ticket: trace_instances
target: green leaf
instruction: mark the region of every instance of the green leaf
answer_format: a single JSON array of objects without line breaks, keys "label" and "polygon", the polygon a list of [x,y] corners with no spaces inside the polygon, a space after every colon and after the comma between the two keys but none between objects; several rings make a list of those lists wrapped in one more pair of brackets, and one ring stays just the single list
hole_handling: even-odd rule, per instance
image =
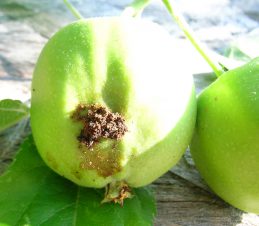
[{"label": "green leaf", "polygon": [[133,1],[130,5],[125,8],[122,14],[123,16],[140,17],[144,9],[150,4],[151,0],[133,0]]},{"label": "green leaf", "polygon": [[28,136],[28,134],[31,134],[30,123],[29,118],[27,118],[17,123],[16,125],[9,128],[3,131],[0,135],[0,148],[1,146],[0,153],[0,176],[10,164],[10,163],[14,157],[17,151],[17,150],[24,139],[24,138]]},{"label": "green leaf", "polygon": [[9,127],[10,127],[15,124],[29,115],[29,108],[24,104],[21,101],[17,100],[5,99],[0,101],[0,132]]},{"label": "green leaf", "polygon": [[147,188],[142,188],[134,189],[134,198],[125,200],[123,208],[117,204],[112,203],[100,204],[105,190],[101,189],[93,189],[80,187],[61,177],[48,168],[38,154],[31,135],[30,135],[22,145],[13,163],[0,179],[0,225],[5,224],[11,226],[15,225],[46,226],[102,226],[148,226],[152,225],[156,210],[154,198],[152,192]]},{"label": "green leaf", "polygon": [[241,50],[238,42],[234,43],[232,43],[228,49],[226,51],[225,55],[229,58],[238,60],[246,62],[250,61],[251,59],[248,55]]},{"label": "green leaf", "polygon": [[239,60],[245,62],[247,62],[259,56],[259,29],[257,29],[253,31],[245,36],[240,38],[232,43],[231,43],[230,47],[226,50],[225,55],[230,58],[232,59]]}]

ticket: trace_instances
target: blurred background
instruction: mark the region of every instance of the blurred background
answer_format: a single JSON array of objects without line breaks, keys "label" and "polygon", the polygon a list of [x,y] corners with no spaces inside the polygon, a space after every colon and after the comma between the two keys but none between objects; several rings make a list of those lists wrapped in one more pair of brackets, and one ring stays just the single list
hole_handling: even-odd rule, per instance
[{"label": "blurred background", "polygon": [[[67,24],[75,19],[64,5],[62,0],[0,0],[0,99],[8,98],[17,98],[24,101],[30,98],[29,85],[35,63],[41,49],[51,35],[61,27]],[[176,2],[187,21],[196,34],[198,38],[210,48],[218,53],[232,55],[229,51],[234,42],[239,42],[239,48],[245,43],[247,51],[254,56],[258,52],[259,47],[253,45],[249,47],[250,43],[259,41],[259,0],[177,0]],[[142,17],[160,24],[172,34],[172,38],[182,41],[179,53],[193,56],[192,59],[187,59],[189,65],[192,69],[194,74],[203,73],[211,70],[208,66],[192,47],[188,46],[189,42],[185,40],[182,32],[171,18],[167,11],[160,0],[154,0],[144,11]],[[125,7],[132,2],[129,0],[112,0],[108,1],[102,0],[70,0],[85,18],[100,16],[119,16]],[[249,42],[246,40],[252,35]]]}]

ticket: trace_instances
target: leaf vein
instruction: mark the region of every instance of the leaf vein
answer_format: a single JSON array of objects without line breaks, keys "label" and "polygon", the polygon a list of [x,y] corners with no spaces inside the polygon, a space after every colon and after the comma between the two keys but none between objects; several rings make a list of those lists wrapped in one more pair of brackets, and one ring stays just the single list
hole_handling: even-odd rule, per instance
[{"label": "leaf vein", "polygon": [[[22,221],[22,219],[26,213],[27,211],[30,207],[33,202],[39,193],[39,191],[42,185],[46,179],[49,174],[50,173],[47,173],[39,186],[37,191],[31,200],[29,205],[26,207],[24,209],[19,220],[16,225],[19,226],[19,224],[18,224],[21,219]],[[39,167],[34,167],[37,168]]]},{"label": "leaf vein", "polygon": [[57,214],[62,211],[69,208],[74,205],[74,202],[73,202],[69,204],[65,206],[64,206],[61,208],[57,210],[52,214],[48,216],[45,220],[38,224],[40,225],[44,224],[46,222],[56,215]]},{"label": "leaf vein", "polygon": [[26,115],[28,111],[20,109],[14,108],[1,108],[0,106],[0,111],[15,112],[26,113]]},{"label": "leaf vein", "polygon": [[80,193],[80,187],[78,186],[77,190],[77,194],[75,206],[74,218],[73,222],[73,226],[76,226],[77,220],[77,215],[79,203]]}]

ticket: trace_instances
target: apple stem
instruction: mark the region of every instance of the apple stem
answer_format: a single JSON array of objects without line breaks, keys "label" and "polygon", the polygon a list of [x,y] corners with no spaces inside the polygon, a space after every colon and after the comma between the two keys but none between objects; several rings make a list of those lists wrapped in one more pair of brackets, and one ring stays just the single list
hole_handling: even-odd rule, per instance
[{"label": "apple stem", "polygon": [[192,44],[201,55],[206,61],[210,66],[218,78],[223,72],[224,72],[221,67],[213,62],[207,48],[203,45],[200,42],[194,33],[181,14],[177,9],[177,7],[174,1],[172,0],[162,0],[165,6],[169,12],[170,14],[181,29]]},{"label": "apple stem", "polygon": [[75,7],[67,0],[63,0],[63,1],[66,6],[74,16],[78,19],[83,19],[83,17]]},{"label": "apple stem", "polygon": [[152,0],[134,0],[130,5],[126,7],[122,13],[122,16],[133,17],[140,17],[144,9],[151,1]]}]

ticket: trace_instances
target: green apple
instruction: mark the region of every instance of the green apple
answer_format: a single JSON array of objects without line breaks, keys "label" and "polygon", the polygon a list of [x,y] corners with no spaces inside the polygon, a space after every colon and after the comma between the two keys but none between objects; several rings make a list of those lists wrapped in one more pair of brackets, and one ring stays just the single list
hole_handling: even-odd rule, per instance
[{"label": "green apple", "polygon": [[215,193],[227,202],[236,207],[249,212],[259,213],[259,58],[257,58],[243,66],[227,72],[222,75],[199,95],[198,100],[197,122],[195,131],[191,146],[191,152],[196,165],[202,176]]},{"label": "green apple", "polygon": [[[31,124],[34,138],[39,152],[49,167],[61,175],[81,186],[94,187],[100,188],[110,184],[122,183],[134,187],[147,185],[169,170],[180,158],[191,140],[196,118],[196,100],[192,76],[185,64],[185,57],[178,54],[177,48],[169,34],[156,24],[138,19],[113,17],[115,18],[97,18],[80,20],[69,25],[57,32],[48,42],[40,55],[34,72],[32,86],[31,117]],[[91,114],[96,116],[93,120],[98,121],[100,117],[117,118],[109,124],[94,124],[89,120]],[[121,129],[119,136],[102,135],[112,123],[114,131]],[[95,136],[100,131],[94,130],[101,125],[105,127],[99,135]],[[90,127],[95,131],[89,133]]]}]

